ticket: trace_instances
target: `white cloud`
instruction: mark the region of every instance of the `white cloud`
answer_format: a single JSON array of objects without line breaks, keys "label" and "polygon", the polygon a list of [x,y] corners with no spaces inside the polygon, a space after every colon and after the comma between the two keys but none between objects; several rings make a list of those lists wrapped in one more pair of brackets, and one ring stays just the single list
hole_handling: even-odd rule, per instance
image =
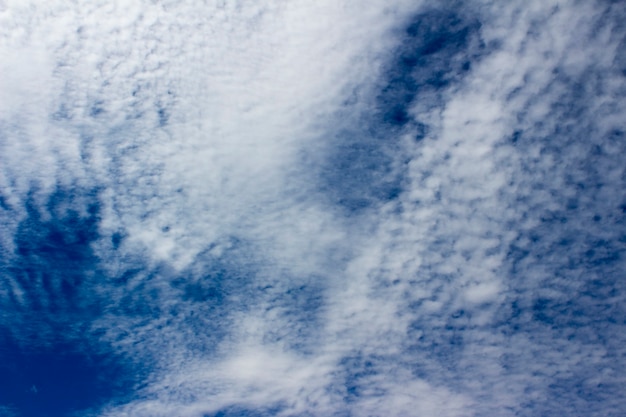
[{"label": "white cloud", "polygon": [[[568,338],[533,319],[533,304],[541,297],[566,305],[587,281],[575,279],[593,268],[573,265],[569,283],[558,279],[568,249],[554,249],[558,241],[570,239],[574,253],[584,253],[592,239],[612,240],[618,236],[592,224],[593,210],[609,209],[567,181],[577,175],[592,188],[591,174],[582,173],[589,150],[575,123],[605,149],[596,176],[608,186],[607,197],[615,207],[622,172],[618,160],[624,145],[598,142],[611,132],[622,128],[624,77],[613,68],[623,29],[607,16],[613,9],[570,2],[467,3],[452,13],[462,22],[481,22],[468,34],[472,41],[441,59],[434,52],[422,65],[443,71],[449,61],[471,61],[471,68],[434,92],[422,86],[406,105],[409,121],[399,130],[380,122],[381,95],[411,19],[428,19],[431,6],[400,1],[363,4],[356,2],[110,2],[70,6],[61,1],[38,5],[6,1],[0,9],[0,96],[0,155],[2,198],[13,211],[0,220],[8,235],[16,234],[30,197],[45,216],[45,201],[59,186],[74,190],[78,196],[67,204],[77,209],[91,198],[80,193],[97,188],[99,238],[91,244],[111,282],[88,280],[81,295],[106,300],[104,312],[89,324],[114,351],[146,365],[147,380],[127,404],[112,403],[100,412],[104,416],[199,416],[231,407],[278,410],[277,415],[350,413],[354,415],[530,415],[553,409],[561,394],[548,388],[561,377],[617,382],[616,369],[597,372],[619,353],[620,347],[598,353],[602,342]],[[352,212],[333,203],[331,185],[319,186],[325,168],[352,134],[381,154],[391,154],[391,174],[380,170],[379,177],[401,177],[398,196]],[[542,231],[545,216],[559,211],[579,195],[586,199],[584,226],[554,226]],[[9,277],[3,281],[2,302],[26,306],[32,297],[51,298],[42,286],[30,290]],[[569,100],[585,108],[575,117],[559,107]],[[15,239],[3,238],[2,246],[14,250]],[[514,262],[515,247],[530,255]],[[418,121],[428,126],[419,142]],[[586,323],[581,326],[605,335],[604,331]],[[357,175],[348,169],[338,175]]]}]

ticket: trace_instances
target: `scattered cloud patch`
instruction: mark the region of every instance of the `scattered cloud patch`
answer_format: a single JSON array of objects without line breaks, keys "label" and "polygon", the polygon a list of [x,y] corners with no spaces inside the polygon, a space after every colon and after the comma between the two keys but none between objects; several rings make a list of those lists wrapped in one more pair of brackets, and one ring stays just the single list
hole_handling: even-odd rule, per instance
[{"label": "scattered cloud patch", "polygon": [[324,416],[415,415],[465,416],[616,415],[626,406],[620,388],[624,387],[626,216],[624,153],[625,82],[623,61],[626,9],[617,2],[511,2],[462,1],[444,5],[399,1],[362,5],[357,2],[99,2],[76,6],[54,1],[41,5],[4,1],[0,11],[0,159],[0,367],[0,412],[12,416]]}]

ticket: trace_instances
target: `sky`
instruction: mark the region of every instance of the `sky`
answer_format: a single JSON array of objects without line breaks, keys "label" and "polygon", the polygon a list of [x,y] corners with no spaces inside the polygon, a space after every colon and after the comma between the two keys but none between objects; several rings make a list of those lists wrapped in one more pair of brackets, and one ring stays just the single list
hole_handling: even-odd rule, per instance
[{"label": "sky", "polygon": [[150,0],[70,1],[0,0],[0,417],[260,417],[267,416],[608,417],[626,415],[626,57],[626,5],[618,0],[430,1],[410,0]]}]

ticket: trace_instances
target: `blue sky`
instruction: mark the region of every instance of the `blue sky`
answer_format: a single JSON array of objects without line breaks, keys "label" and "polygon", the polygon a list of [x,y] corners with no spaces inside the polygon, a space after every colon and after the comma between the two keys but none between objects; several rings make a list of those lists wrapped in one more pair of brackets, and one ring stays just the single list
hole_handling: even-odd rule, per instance
[{"label": "blue sky", "polygon": [[402,1],[96,1],[83,4],[2,0],[0,10],[0,417],[424,416],[622,416],[626,411],[626,163],[626,7],[618,1]]}]

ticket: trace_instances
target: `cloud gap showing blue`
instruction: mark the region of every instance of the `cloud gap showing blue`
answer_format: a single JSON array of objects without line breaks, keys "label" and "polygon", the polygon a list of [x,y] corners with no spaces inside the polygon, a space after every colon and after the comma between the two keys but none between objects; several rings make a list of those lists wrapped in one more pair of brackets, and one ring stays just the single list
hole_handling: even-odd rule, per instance
[{"label": "cloud gap showing blue", "polygon": [[[486,48],[479,35],[481,25],[478,19],[468,16],[464,16],[461,8],[456,10],[451,9],[436,9],[421,13],[412,19],[399,42],[401,46],[394,54],[390,68],[384,73],[387,80],[377,98],[382,135],[389,134],[389,129],[400,128],[413,121],[414,117],[409,115],[415,100],[420,101],[420,106],[435,107],[442,105],[441,91],[453,84],[461,81],[464,75],[469,72]],[[424,128],[418,125],[418,136]]]},{"label": "cloud gap showing blue", "polygon": [[407,127],[414,131],[415,140],[422,140],[429,131],[427,122],[418,120],[411,114],[415,106],[421,109],[439,108],[444,102],[443,94],[447,88],[462,81],[464,77],[486,52],[487,47],[480,38],[480,23],[477,18],[463,15],[463,9],[431,9],[419,14],[411,19],[397,41],[400,46],[389,54],[388,63],[384,67],[381,80],[377,83],[379,90],[372,98],[371,110],[348,122],[354,125],[343,128],[333,136],[334,148],[323,167],[321,177],[324,192],[330,196],[332,202],[354,214],[388,201],[396,199],[403,190],[404,168],[398,162],[398,153],[402,151],[398,140],[399,134]]},{"label": "cloud gap showing blue", "polygon": [[135,382],[132,363],[116,354],[104,343],[99,343],[92,333],[91,323],[102,314],[108,301],[99,298],[93,290],[107,278],[99,269],[99,259],[89,246],[99,238],[98,228],[99,216],[98,189],[89,190],[58,188],[49,196],[44,206],[37,205],[33,192],[25,204],[27,216],[19,224],[14,240],[15,251],[4,259],[3,271],[6,275],[2,283],[11,295],[2,307],[4,311],[12,311],[13,319],[9,326],[3,323],[0,329],[0,403],[24,416],[61,417],[105,404],[113,398],[123,398]]}]

